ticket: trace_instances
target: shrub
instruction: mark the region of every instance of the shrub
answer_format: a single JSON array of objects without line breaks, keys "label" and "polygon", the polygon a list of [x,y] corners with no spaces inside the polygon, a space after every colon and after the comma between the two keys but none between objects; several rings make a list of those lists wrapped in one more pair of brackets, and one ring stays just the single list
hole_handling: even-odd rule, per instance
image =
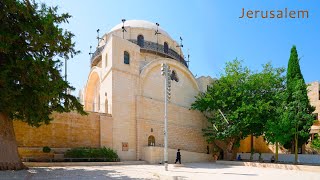
[{"label": "shrub", "polygon": [[81,147],[79,148],[74,148],[70,150],[67,151],[65,155],[66,158],[98,158],[103,161],[118,161],[118,156],[116,152],[110,148],[103,147],[101,148],[95,148]]},{"label": "shrub", "polygon": [[42,150],[44,153],[49,153],[51,150],[51,148],[47,146],[44,146]]},{"label": "shrub", "polygon": [[317,138],[312,141],[311,146],[314,150],[315,149],[320,150],[320,140],[318,136]]}]

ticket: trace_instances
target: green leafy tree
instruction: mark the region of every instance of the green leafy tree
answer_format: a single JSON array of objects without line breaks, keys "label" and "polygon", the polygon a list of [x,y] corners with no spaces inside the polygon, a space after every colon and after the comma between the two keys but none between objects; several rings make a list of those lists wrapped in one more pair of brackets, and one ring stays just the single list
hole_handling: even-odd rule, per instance
[{"label": "green leafy tree", "polygon": [[286,144],[287,142],[291,140],[291,136],[287,133],[285,132],[288,132],[290,128],[287,123],[288,122],[283,119],[284,111],[284,110],[286,106],[286,99],[285,88],[284,88],[279,91],[279,93],[275,95],[275,102],[276,104],[274,112],[277,115],[272,118],[268,119],[266,124],[264,136],[268,143],[275,144],[276,146],[276,150],[275,154],[276,154],[275,160],[278,161],[278,154],[279,144],[282,145]]},{"label": "green leafy tree", "polygon": [[284,78],[282,75],[284,68],[274,68],[269,64],[263,66],[263,70],[260,72],[253,72],[249,70],[249,68],[242,66],[240,61],[235,60],[232,62],[227,63],[224,74],[209,87],[206,93],[201,93],[196,97],[196,101],[192,104],[192,108],[200,111],[204,113],[208,120],[208,127],[203,129],[204,135],[210,143],[216,140],[221,140],[226,142],[226,152],[231,153],[234,146],[238,146],[241,139],[243,139],[250,135],[259,136],[263,134],[265,125],[268,119],[274,118],[277,104],[275,96],[284,88],[283,82]]},{"label": "green leafy tree", "polygon": [[15,0],[2,0],[0,3],[0,100],[0,169],[3,170],[25,168],[20,159],[18,154],[13,125],[13,120],[20,120],[29,124],[29,125],[37,127],[43,124],[48,124],[51,120],[50,115],[53,111],[60,112],[67,112],[75,110],[82,114],[86,114],[83,110],[82,106],[75,97],[67,93],[67,89],[74,89],[63,78],[60,73],[62,63],[61,59],[68,59],[79,53],[74,49],[75,44],[72,40],[74,35],[70,32],[59,27],[60,24],[67,23],[71,16],[66,13],[59,15],[57,12],[57,7],[48,7],[43,4],[40,5],[34,2]]},{"label": "green leafy tree", "polygon": [[298,155],[298,147],[305,143],[307,140],[309,135],[310,129],[313,123],[314,117],[312,114],[315,108],[311,106],[307,94],[307,85],[306,85],[302,74],[300,68],[297,50],[296,51],[296,46],[292,46],[290,57],[288,64],[287,78],[286,101],[285,111],[283,115],[283,121],[285,121],[289,128],[289,131],[285,133],[291,136],[291,141],[289,141],[293,146],[294,151],[295,155],[295,163],[297,163]]}]

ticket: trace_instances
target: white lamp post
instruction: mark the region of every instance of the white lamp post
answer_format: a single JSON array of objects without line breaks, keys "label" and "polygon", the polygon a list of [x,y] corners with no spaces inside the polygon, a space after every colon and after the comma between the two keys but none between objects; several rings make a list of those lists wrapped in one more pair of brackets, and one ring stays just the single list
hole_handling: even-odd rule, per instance
[{"label": "white lamp post", "polygon": [[164,160],[165,170],[168,171],[168,130],[167,113],[167,104],[169,103],[171,96],[171,73],[170,68],[167,64],[163,63],[161,65],[161,75],[165,76],[165,106],[164,123]]}]

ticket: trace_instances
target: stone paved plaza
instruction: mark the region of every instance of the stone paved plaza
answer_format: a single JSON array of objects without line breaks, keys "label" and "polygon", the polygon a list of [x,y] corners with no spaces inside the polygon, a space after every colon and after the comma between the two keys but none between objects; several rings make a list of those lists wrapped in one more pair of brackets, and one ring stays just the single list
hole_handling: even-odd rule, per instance
[{"label": "stone paved plaza", "polygon": [[189,163],[182,165],[177,165],[169,164],[169,171],[164,171],[164,167],[161,165],[125,165],[103,166],[79,166],[57,167],[47,167],[37,168],[33,167],[28,170],[18,171],[4,171],[0,172],[0,179],[3,180],[19,179],[26,180],[53,179],[69,179],[73,180],[84,179],[160,179],[198,179],[202,180],[209,179],[234,179],[238,180],[243,179],[243,180],[252,179],[270,179],[274,180],[279,179],[286,180],[284,179],[293,180],[320,180],[320,172],[313,172],[290,170],[267,168],[262,168],[243,166],[224,165],[212,163]]}]

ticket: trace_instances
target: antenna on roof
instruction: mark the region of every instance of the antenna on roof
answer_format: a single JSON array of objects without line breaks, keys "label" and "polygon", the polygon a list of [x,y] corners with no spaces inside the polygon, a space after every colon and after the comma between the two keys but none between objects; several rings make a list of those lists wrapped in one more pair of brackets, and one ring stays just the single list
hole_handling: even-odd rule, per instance
[{"label": "antenna on roof", "polygon": [[175,47],[180,47],[180,63],[182,61],[181,50],[181,49],[183,46],[182,42],[183,40],[181,36],[180,37],[180,44]]},{"label": "antenna on roof", "polygon": [[123,38],[124,40],[124,32],[127,32],[124,26],[124,21],[125,23],[126,19],[122,19],[123,27],[122,25]]},{"label": "antenna on roof", "polygon": [[157,29],[155,32],[155,34],[157,37],[157,47],[156,56],[157,54],[159,45],[158,44],[158,35],[161,34],[158,29],[159,25],[159,23],[156,23]]},{"label": "antenna on roof", "polygon": [[90,44],[90,50],[89,55],[92,59],[92,55],[95,54],[91,52],[92,46]]},{"label": "antenna on roof", "polygon": [[100,39],[104,40],[104,39],[99,37],[99,33],[100,29],[97,29],[97,39],[98,43],[97,48],[99,45],[99,41]]}]

